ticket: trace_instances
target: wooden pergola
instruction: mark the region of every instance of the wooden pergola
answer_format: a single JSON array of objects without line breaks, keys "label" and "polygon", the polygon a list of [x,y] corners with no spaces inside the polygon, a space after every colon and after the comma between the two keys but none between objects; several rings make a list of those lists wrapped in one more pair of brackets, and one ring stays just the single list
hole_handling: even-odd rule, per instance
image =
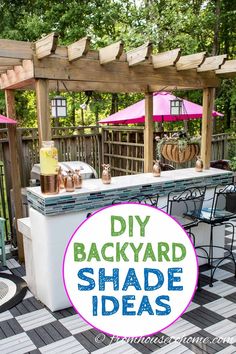
[{"label": "wooden pergola", "polygon": [[[0,89],[5,90],[7,113],[9,117],[16,118],[14,99],[14,90],[35,90],[37,99],[37,112],[39,141],[51,140],[50,108],[49,91],[65,90],[77,92],[81,91],[118,92],[145,92],[146,110],[144,137],[144,172],[152,171],[153,157],[153,123],[152,119],[153,105],[153,92],[160,90],[170,91],[174,89],[183,90],[203,89],[203,107],[201,156],[204,162],[204,168],[208,169],[210,165],[211,151],[210,145],[212,137],[212,119],[211,114],[214,102],[214,91],[220,84],[222,78],[236,77],[236,60],[228,60],[226,55],[207,57],[205,52],[188,55],[181,55],[181,49],[176,49],[156,54],[152,54],[152,44],[148,42],[125,53],[122,41],[117,42],[98,50],[90,50],[90,37],[83,38],[67,46],[57,46],[58,38],[57,33],[52,33],[33,43],[29,42],[0,39]],[[18,153],[16,149],[16,131],[14,126],[8,126],[9,137],[13,192],[15,204],[15,212],[16,218],[22,218],[20,169]],[[18,239],[19,257],[22,261],[23,255],[22,236],[17,232]]]}]

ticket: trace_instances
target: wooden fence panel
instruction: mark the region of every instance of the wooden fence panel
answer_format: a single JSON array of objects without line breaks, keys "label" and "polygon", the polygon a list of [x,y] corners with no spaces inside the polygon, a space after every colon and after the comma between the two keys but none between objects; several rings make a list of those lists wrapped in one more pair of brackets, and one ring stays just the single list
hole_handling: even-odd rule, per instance
[{"label": "wooden fence panel", "polygon": [[137,127],[133,128],[125,127],[111,127],[102,129],[103,155],[103,161],[110,164],[112,168],[112,175],[115,176],[127,174],[140,173],[143,171],[143,155],[144,151],[143,134],[143,127]]},{"label": "wooden fence panel", "polygon": [[[59,161],[76,161],[76,160],[85,162],[92,166],[100,176],[101,154],[101,135],[98,127],[81,128],[79,127],[70,127],[68,128],[53,128],[53,139],[58,150]],[[34,164],[39,163],[39,145],[37,133],[37,129],[28,128],[19,128],[17,131],[18,137],[17,148],[19,153],[21,164],[21,175],[22,187],[29,186],[31,170]],[[10,165],[9,149],[6,129],[0,129],[0,160],[4,162],[5,172],[6,189],[7,199],[7,210],[9,214],[9,219],[12,220],[12,208],[10,200],[10,191],[12,187]]]},{"label": "wooden fence panel", "polygon": [[[143,157],[144,155],[144,144],[143,137],[144,127],[122,127],[112,126],[108,127],[102,128],[102,152],[103,161],[111,165],[112,176],[117,176],[127,174],[143,173],[144,163]],[[213,136],[212,145],[208,147],[212,149],[212,160],[228,159],[228,154],[229,146],[232,141],[236,141],[236,137],[228,134],[219,134]],[[176,168],[182,168],[193,167],[195,164],[195,160],[190,161],[183,164],[177,164],[167,160],[162,161],[172,165]],[[156,143],[154,139],[154,154],[153,158],[155,159],[156,153],[155,149]],[[153,138],[157,135],[156,131]],[[169,136],[172,132],[168,132]]]}]

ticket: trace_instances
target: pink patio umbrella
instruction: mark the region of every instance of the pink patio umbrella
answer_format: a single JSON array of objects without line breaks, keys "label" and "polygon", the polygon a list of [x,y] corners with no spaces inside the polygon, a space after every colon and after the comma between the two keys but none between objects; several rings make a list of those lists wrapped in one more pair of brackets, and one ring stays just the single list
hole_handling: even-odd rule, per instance
[{"label": "pink patio umbrella", "polygon": [[18,122],[10,118],[6,117],[2,115],[0,115],[0,123],[14,124],[18,124],[16,123]]},{"label": "pink patio umbrella", "polygon": [[[202,106],[186,100],[177,97],[167,92],[159,92],[153,94],[153,122],[171,122],[192,119],[202,118]],[[106,118],[99,121],[99,123],[104,124],[124,124],[145,123],[145,100],[142,100]],[[176,115],[172,115],[170,112],[170,101],[177,99],[182,100],[182,114]],[[222,116],[224,115],[215,111],[212,111],[212,116]]]}]

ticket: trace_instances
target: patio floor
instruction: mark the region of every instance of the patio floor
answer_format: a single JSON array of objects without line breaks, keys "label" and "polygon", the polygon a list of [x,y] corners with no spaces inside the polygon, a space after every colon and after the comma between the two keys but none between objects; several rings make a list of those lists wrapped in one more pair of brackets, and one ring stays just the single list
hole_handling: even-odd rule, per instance
[{"label": "patio floor", "polygon": [[[234,269],[232,261],[226,260],[215,273],[215,279],[213,288],[208,287],[209,271],[204,265],[201,270],[201,282],[202,290],[196,293],[193,301],[183,316],[171,327],[151,338],[150,343],[129,343],[110,338],[92,328],[81,319],[72,308],[56,312],[52,312],[32,296],[32,294],[28,291],[23,301],[15,307],[10,310],[0,314],[0,354],[47,353],[78,353],[82,354],[86,353],[103,354],[101,353],[128,354],[142,353],[147,354],[152,353],[165,354],[169,353],[174,354],[190,353],[229,354],[236,353],[236,279],[233,273]],[[25,273],[24,268],[19,265],[15,259],[7,260],[8,269],[1,268],[1,271],[24,277]],[[231,337],[231,343],[212,343],[213,337]],[[204,342],[192,343],[191,337],[207,338]],[[180,343],[172,337],[184,337],[184,342]],[[226,245],[229,241],[230,232],[226,231]],[[236,240],[234,250],[236,257]]]}]

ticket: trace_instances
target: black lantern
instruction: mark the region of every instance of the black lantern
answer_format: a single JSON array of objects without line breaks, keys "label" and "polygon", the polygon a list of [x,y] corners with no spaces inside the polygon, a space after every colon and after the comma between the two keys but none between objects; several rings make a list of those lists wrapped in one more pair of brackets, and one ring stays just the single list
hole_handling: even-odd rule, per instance
[{"label": "black lantern", "polygon": [[62,118],[67,116],[67,102],[65,97],[61,96],[58,95],[51,99],[51,113],[53,118],[58,118],[62,117]]},{"label": "black lantern", "polygon": [[180,115],[182,114],[183,104],[183,100],[182,100],[178,98],[171,100],[170,101],[170,114],[173,115]]}]

